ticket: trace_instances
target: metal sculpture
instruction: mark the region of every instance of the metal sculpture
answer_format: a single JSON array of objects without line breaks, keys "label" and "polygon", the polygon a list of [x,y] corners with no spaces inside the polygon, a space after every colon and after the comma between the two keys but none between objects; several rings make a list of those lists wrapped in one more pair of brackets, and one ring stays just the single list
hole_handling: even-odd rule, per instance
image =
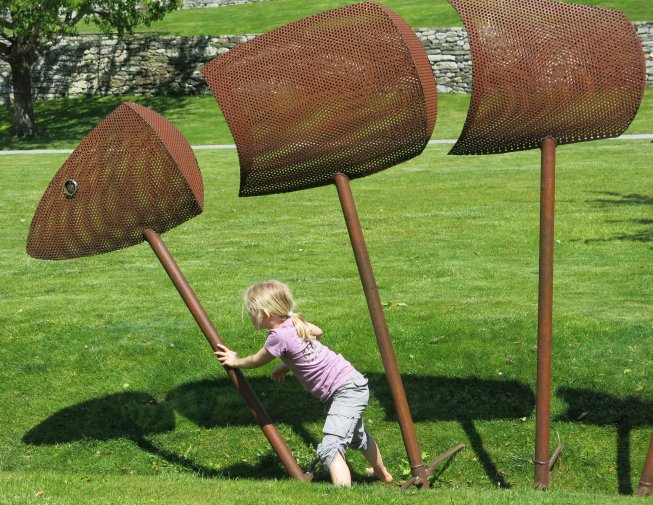
[{"label": "metal sculpture", "polygon": [[653,495],[653,436],[652,434],[650,442],[647,456],[640,480],[637,495],[642,496],[646,496]]},{"label": "metal sculpture", "polygon": [[333,9],[287,25],[260,36],[211,61],[202,71],[223,112],[237,145],[241,172],[240,197],[293,191],[335,183],[346,222],[384,367],[395,406],[413,477],[407,484],[428,487],[428,476],[433,467],[426,469],[423,461],[351,190],[350,180],[377,172],[420,154],[429,140],[435,123],[437,91],[428,58],[414,32],[402,18],[380,4],[366,2]]},{"label": "metal sculpture", "polygon": [[[203,209],[203,182],[195,157],[189,144],[176,127],[156,112],[134,103],[124,103],[97,125],[75,150],[55,175],[47,188],[33,217],[27,243],[27,253],[38,259],[61,260],[104,253],[148,241],[212,348],[216,350],[224,342],[159,235],[201,213]],[[240,370],[227,369],[227,373],[249,408],[254,418],[292,477],[305,481],[304,474],[279,433]]]},{"label": "metal sculpture", "polygon": [[540,252],[539,268],[538,343],[535,472],[535,487],[546,488],[561,445],[549,457],[552,335],[555,162],[556,145],[618,136],[627,128],[637,112],[645,86],[645,61],[641,45],[633,26],[622,13],[609,9],[562,3],[552,0],[449,0],[461,16],[469,36],[472,59],[472,97],[464,129],[449,154],[489,154],[541,148]]}]

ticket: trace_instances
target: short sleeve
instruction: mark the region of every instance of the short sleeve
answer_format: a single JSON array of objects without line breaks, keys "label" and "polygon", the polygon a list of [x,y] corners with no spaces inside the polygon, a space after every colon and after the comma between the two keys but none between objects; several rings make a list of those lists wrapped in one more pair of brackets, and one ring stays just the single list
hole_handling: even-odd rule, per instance
[{"label": "short sleeve", "polygon": [[268,352],[277,358],[281,358],[281,357],[287,349],[287,344],[280,333],[274,330],[269,333],[267,338],[265,342],[265,347]]}]

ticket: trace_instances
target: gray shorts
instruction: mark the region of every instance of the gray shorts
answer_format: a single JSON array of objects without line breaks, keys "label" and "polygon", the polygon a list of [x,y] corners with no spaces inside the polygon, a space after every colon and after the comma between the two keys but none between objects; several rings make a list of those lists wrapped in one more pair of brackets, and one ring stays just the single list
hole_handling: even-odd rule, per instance
[{"label": "gray shorts", "polygon": [[369,401],[368,380],[357,371],[354,376],[344,383],[333,395],[323,429],[323,438],[317,449],[317,456],[328,469],[339,451],[344,458],[347,447],[363,451],[368,448],[368,435],[364,426],[363,413]]}]

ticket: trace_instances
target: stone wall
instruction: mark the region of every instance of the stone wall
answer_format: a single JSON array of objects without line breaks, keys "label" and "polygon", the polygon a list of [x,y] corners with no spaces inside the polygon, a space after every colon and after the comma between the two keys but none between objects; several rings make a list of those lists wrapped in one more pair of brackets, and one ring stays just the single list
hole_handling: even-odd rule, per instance
[{"label": "stone wall", "polygon": [[471,93],[472,74],[471,65],[471,56],[468,37],[465,29],[461,28],[451,29],[424,29],[416,32],[426,50],[436,81],[439,92],[452,93]]},{"label": "stone wall", "polygon": [[263,2],[268,0],[184,0],[182,7],[182,9],[189,9],[211,7],[217,7],[240,4]]},{"label": "stone wall", "polygon": [[[149,35],[131,37],[123,40],[98,36],[83,36],[67,38],[52,47],[35,65],[33,71],[33,91],[35,98],[44,99],[85,95],[116,95],[199,94],[209,91],[199,70],[205,63],[234,47],[254,37],[245,35],[218,37],[157,37]],[[0,61],[0,100],[6,103],[10,98],[11,85],[8,65],[4,67]]]},{"label": "stone wall", "polygon": [[[112,95],[199,94],[209,92],[200,70],[205,63],[243,42],[252,39],[254,35],[179,37],[163,37],[150,34],[129,37],[123,40],[94,35],[66,38],[55,45],[34,65],[33,88],[35,97],[41,99],[85,95]],[[467,93],[471,91],[471,59],[466,31],[462,28],[417,30],[417,34],[425,46],[440,92]],[[653,24],[639,24],[637,28],[647,56],[647,75],[649,84],[653,83]],[[0,102],[8,103],[12,99],[10,72],[7,64],[0,62]]]},{"label": "stone wall", "polygon": [[642,43],[646,59],[647,75],[647,84],[649,85],[653,84],[653,23],[636,23],[637,32]]}]

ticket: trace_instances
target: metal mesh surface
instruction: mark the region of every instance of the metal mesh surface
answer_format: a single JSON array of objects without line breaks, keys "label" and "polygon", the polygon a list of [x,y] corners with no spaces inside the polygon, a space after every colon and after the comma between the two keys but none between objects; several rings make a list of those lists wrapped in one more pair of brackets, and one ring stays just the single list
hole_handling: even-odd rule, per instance
[{"label": "metal mesh surface", "polygon": [[321,13],[276,29],[237,47],[207,64],[202,71],[226,118],[238,149],[241,172],[240,197],[291,191],[333,183],[334,174],[341,172],[353,179],[379,171],[416,156],[423,150],[433,130],[436,112],[436,86],[426,53],[412,29],[395,13],[377,3],[359,3]]},{"label": "metal mesh surface", "polygon": [[560,144],[618,136],[625,130],[635,116],[643,95],[645,84],[645,61],[643,51],[634,27],[622,13],[610,9],[563,3],[550,0],[449,0],[459,13],[469,34],[473,77],[471,104],[463,131],[449,154],[486,154],[537,148],[544,137],[551,136]]},{"label": "metal mesh surface", "polygon": [[133,103],[123,103],[91,131],[57,172],[45,192],[32,220],[27,246],[28,255],[42,259],[67,259],[103,253],[143,242],[143,230],[149,227],[161,234],[202,212],[203,205],[203,185],[200,171],[190,145],[174,125],[152,110]]}]

